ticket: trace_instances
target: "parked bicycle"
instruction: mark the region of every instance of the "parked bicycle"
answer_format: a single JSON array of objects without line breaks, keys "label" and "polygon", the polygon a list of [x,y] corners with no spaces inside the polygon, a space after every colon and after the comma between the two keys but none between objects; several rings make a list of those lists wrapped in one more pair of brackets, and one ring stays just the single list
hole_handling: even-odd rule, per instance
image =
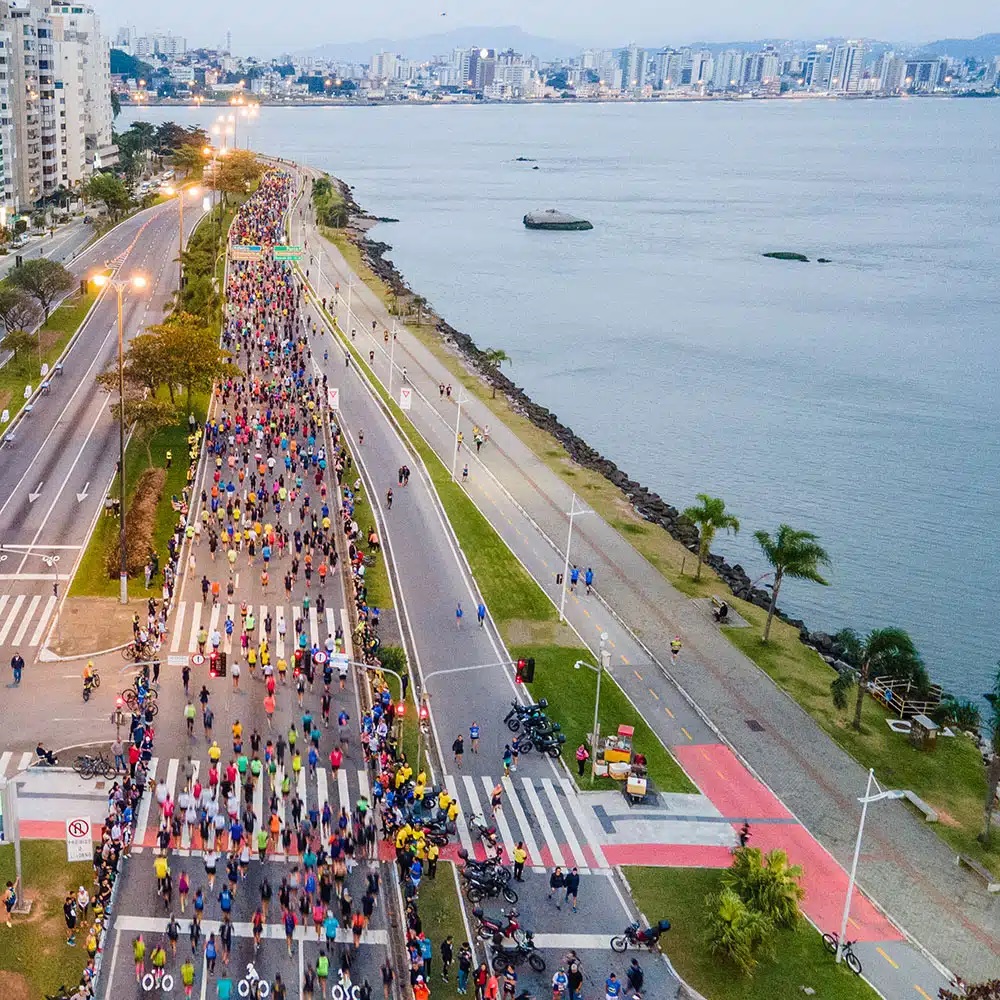
[{"label": "parked bicycle", "polygon": [[[860,961],[853,951],[853,946],[858,942],[846,941],[843,945],[841,951],[842,956],[849,969],[856,975],[860,975],[862,971],[862,967]],[[823,942],[829,952],[836,954],[839,942],[839,936],[835,933],[825,933],[822,937]]]},{"label": "parked bicycle", "polygon": [[113,763],[102,753],[95,755],[84,754],[77,757],[73,769],[82,777],[87,779],[95,777],[106,777],[116,772]]}]

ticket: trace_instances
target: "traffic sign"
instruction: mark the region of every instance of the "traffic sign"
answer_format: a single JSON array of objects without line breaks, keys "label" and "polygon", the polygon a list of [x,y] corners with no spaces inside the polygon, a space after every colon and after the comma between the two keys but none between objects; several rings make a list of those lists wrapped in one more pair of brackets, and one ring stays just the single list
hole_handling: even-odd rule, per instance
[{"label": "traffic sign", "polygon": [[318,651],[313,657],[313,659],[316,664],[321,666],[326,663],[327,659],[327,654],[323,651]]},{"label": "traffic sign", "polygon": [[93,843],[90,820],[86,816],[66,819],[67,862],[80,861],[91,861],[93,856]]},{"label": "traffic sign", "polygon": [[412,388],[408,387],[402,387],[400,391],[399,406],[404,411],[410,411],[412,404]]},{"label": "traffic sign", "polygon": [[195,654],[190,658],[192,665],[199,666],[205,663],[205,656],[202,654]]},{"label": "traffic sign", "polygon": [[328,387],[328,404],[331,409],[339,409],[339,388]]},{"label": "traffic sign", "polygon": [[303,259],[304,254],[302,245],[275,245],[273,248],[273,260],[287,260],[298,261]]},{"label": "traffic sign", "polygon": [[168,656],[167,661],[168,666],[182,667],[188,664],[188,656],[181,654],[173,654]]},{"label": "traffic sign", "polygon": [[231,259],[242,261],[257,261],[263,259],[263,247],[259,245],[243,244],[233,244],[230,249]]}]

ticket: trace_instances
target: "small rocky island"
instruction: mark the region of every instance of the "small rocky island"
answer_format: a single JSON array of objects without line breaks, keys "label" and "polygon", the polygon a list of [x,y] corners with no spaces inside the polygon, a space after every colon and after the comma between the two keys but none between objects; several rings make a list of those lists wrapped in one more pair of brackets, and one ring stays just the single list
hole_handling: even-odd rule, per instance
[{"label": "small rocky island", "polygon": [[560,212],[554,209],[550,209],[543,211],[528,212],[523,218],[523,223],[526,228],[536,230],[569,231],[591,230],[594,226],[589,221]]}]

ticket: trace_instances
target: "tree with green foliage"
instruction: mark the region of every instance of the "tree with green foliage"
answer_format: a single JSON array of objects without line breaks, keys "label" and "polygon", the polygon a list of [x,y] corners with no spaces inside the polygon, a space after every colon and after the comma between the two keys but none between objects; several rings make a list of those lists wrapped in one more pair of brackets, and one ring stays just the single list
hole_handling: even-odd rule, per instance
[{"label": "tree with green foliage", "polygon": [[[159,431],[176,424],[178,417],[177,407],[168,401],[142,394],[130,395],[127,387],[125,399],[125,423],[132,428],[134,435],[141,441],[147,452],[148,467],[153,467],[152,440]],[[115,420],[119,420],[120,404],[117,400],[110,407]]]},{"label": "tree with green foliage", "polygon": [[993,814],[996,808],[997,796],[1000,789],[1000,662],[998,662],[992,689],[984,696],[990,707],[990,714],[987,724],[986,734],[992,753],[992,757],[987,770],[987,791],[984,812],[984,828],[979,838],[981,842],[987,845],[991,844],[991,830]]},{"label": "tree with green foliage", "polygon": [[34,351],[38,349],[40,339],[36,333],[20,329],[15,329],[6,333],[0,342],[0,347],[12,352],[14,363],[23,371],[25,364],[25,360]]},{"label": "tree with green foliage", "polygon": [[820,574],[819,567],[829,565],[829,557],[825,549],[820,546],[816,535],[807,531],[794,529],[786,524],[781,524],[773,538],[767,531],[759,530],[754,533],[755,539],[774,571],[774,579],[771,598],[762,641],[767,643],[782,581],[786,577],[808,580],[823,585],[828,585],[828,581]]},{"label": "tree with green foliage", "polygon": [[[918,688],[925,689],[929,686],[929,677],[911,638],[905,630],[894,627],[873,630],[863,637],[852,629],[843,629],[834,636],[835,641],[846,651],[847,658],[858,667],[856,699],[852,727],[860,733],[863,701],[869,680],[875,675],[911,680]],[[855,682],[853,674],[844,672],[833,681],[831,688],[835,703],[840,707],[846,707],[846,692]]]},{"label": "tree with green foliage", "polygon": [[200,170],[204,165],[205,159],[201,148],[189,143],[185,143],[174,150],[171,157],[174,168],[183,172],[185,177],[193,171]]},{"label": "tree with green foliage", "polygon": [[128,190],[123,180],[119,178],[110,172],[100,172],[92,175],[84,189],[85,197],[89,200],[95,202],[102,202],[105,206],[111,219],[115,220],[127,211],[131,203]]},{"label": "tree with green foliage", "polygon": [[43,312],[43,322],[47,321],[51,305],[58,297],[74,288],[77,282],[77,278],[60,263],[46,258],[35,258],[24,261],[21,267],[14,268],[8,273],[7,282],[21,289],[37,301]]},{"label": "tree with green foliage", "polygon": [[[483,352],[482,359],[486,366],[499,372],[504,363],[512,364],[512,359],[503,349],[489,348]],[[492,384],[492,398],[496,398],[496,385],[494,381]]]},{"label": "tree with green foliage", "polygon": [[423,295],[415,295],[412,300],[412,305],[417,309],[417,324],[418,326],[422,324],[423,311],[428,307],[428,301]]},{"label": "tree with green foliage", "polygon": [[806,894],[801,882],[803,871],[802,866],[790,864],[786,851],[775,849],[765,854],[758,848],[742,847],[735,850],[732,863],[723,881],[724,885],[736,892],[749,907],[763,915],[778,928],[793,928],[801,916],[799,904]]},{"label": "tree with green foliage", "polygon": [[229,152],[221,159],[217,174],[217,186],[224,194],[245,195],[254,181],[258,180],[264,171],[264,166],[251,151],[235,149]]},{"label": "tree with green foliage", "polygon": [[[37,322],[38,316],[38,310],[34,300],[24,289],[7,281],[0,281],[0,320],[7,335],[15,332],[33,329]],[[14,349],[8,345],[8,349]]]},{"label": "tree with green foliage", "polygon": [[121,103],[119,95],[116,91],[112,90],[110,96],[113,121],[121,114]]},{"label": "tree with green foliage", "polygon": [[217,333],[210,329],[199,316],[183,312],[172,314],[164,323],[149,328],[149,332],[162,338],[167,379],[170,383],[180,386],[186,393],[185,409],[190,412],[192,392],[199,390],[209,390],[217,379],[241,374],[229,361],[230,355],[219,347]]},{"label": "tree with green foliage", "polygon": [[[135,336],[127,345],[123,360],[123,371],[126,384],[126,396],[147,394],[154,395],[160,387],[166,385],[173,403],[174,386],[167,379],[167,358],[164,340],[153,332],[147,331]],[[119,388],[119,377],[116,363],[97,376],[96,380],[99,386],[110,392],[117,393]]]},{"label": "tree with green foliage", "polygon": [[740,522],[735,516],[726,512],[724,500],[700,492],[695,498],[700,502],[683,510],[682,515],[699,528],[699,542],[697,566],[695,579],[700,580],[702,564],[709,554],[711,545],[718,530],[739,534]]},{"label": "tree with green foliage", "polygon": [[767,916],[748,905],[734,889],[726,887],[706,899],[706,943],[712,955],[731,961],[745,976],[752,976],[762,954],[768,953],[773,946],[774,925]]}]

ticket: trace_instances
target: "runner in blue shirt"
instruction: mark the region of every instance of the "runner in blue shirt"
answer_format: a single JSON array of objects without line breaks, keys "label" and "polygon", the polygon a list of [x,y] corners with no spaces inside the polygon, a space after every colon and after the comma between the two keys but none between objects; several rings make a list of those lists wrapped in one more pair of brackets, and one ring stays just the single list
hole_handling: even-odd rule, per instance
[{"label": "runner in blue shirt", "polygon": [[606,981],[606,1000],[617,1000],[622,994],[622,983],[617,979],[616,974],[612,972]]},{"label": "runner in blue shirt", "polygon": [[570,588],[571,592],[575,592],[576,587],[579,581],[579,570],[575,564],[570,571]]},{"label": "runner in blue shirt", "polygon": [[470,739],[470,748],[472,753],[477,754],[479,749],[480,727],[477,720],[469,727]]}]

